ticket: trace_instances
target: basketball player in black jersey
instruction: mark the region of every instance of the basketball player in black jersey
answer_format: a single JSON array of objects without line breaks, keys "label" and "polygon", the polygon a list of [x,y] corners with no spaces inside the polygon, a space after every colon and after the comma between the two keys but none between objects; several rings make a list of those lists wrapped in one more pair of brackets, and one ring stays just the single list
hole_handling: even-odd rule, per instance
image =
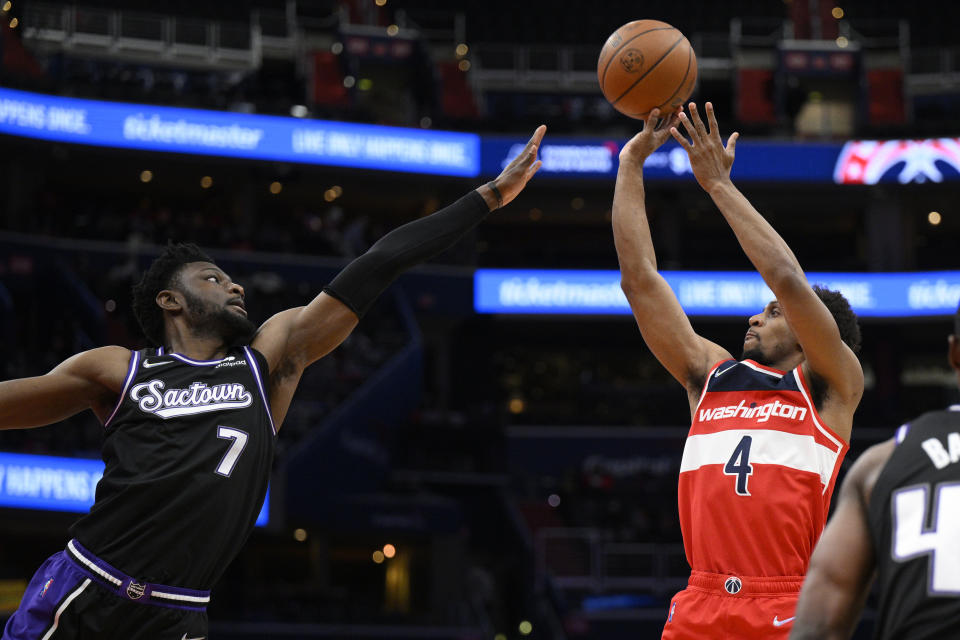
[{"label": "basketball player in black jersey", "polygon": [[[842,487],[837,507],[814,553],[801,595],[791,640],[839,640],[851,637],[876,574],[879,588],[878,614],[874,638],[878,640],[953,640],[960,637],[960,405],[952,405],[948,409],[926,413],[900,427],[892,439],[869,448],[849,471]],[[953,335],[949,336],[948,359],[960,382],[960,311],[958,307]]]},{"label": "basketball player in black jersey", "polygon": [[1,640],[58,640],[64,638],[198,640],[207,637],[206,606],[213,586],[250,534],[266,492],[276,436],[304,369],[344,341],[379,294],[404,270],[446,249],[495,209],[514,200],[541,165],[536,155],[546,129],[541,125],[515,160],[496,178],[437,213],[395,229],[349,265],[309,304],[278,313],[257,329],[248,321],[243,289],[193,245],[171,245],[152,265],[134,291],[134,308],[145,334],[157,347],[133,352],[115,345],[76,354],[43,376],[0,382],[0,429],[27,428],[50,424],[90,408],[105,426],[102,455],[106,465],[91,511],[73,525],[67,549],[49,558],[33,577],[17,612],[8,621]]}]

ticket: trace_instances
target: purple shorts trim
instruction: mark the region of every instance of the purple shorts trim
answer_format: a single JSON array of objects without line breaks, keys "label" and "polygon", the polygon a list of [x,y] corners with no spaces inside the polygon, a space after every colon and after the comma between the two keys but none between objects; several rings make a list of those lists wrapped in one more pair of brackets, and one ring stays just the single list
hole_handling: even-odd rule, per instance
[{"label": "purple shorts trim", "polygon": [[28,585],[18,609],[8,621],[2,635],[2,640],[21,640],[41,638],[55,625],[59,622],[59,617],[90,585],[90,579],[69,560],[64,552],[60,552],[47,559],[34,575]]},{"label": "purple shorts trim", "polygon": [[68,544],[64,553],[84,574],[124,599],[136,603],[196,611],[204,611],[210,600],[210,591],[201,591],[139,581],[115,568],[96,556],[80,544],[77,540],[73,539]]}]

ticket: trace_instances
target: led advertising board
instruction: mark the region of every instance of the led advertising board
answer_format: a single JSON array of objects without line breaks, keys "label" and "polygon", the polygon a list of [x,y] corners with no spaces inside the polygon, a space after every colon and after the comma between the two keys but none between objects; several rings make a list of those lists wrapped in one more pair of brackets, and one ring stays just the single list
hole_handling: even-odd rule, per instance
[{"label": "led advertising board", "polygon": [[[105,464],[99,460],[0,452],[0,507],[82,513],[86,513],[94,503],[96,486],[103,474]],[[269,490],[256,521],[257,526],[267,526],[269,514]]]},{"label": "led advertising board", "polygon": [[[524,314],[630,314],[629,304],[620,290],[620,271],[524,270],[480,269],[474,275],[474,306],[477,313]],[[883,273],[847,273],[807,272],[808,281],[841,291],[847,297],[856,313],[863,317],[908,317],[945,316],[954,314],[960,300],[960,271]],[[665,271],[661,273],[673,290],[686,313],[693,316],[748,316],[759,312],[774,296],[758,274],[753,272]]]}]

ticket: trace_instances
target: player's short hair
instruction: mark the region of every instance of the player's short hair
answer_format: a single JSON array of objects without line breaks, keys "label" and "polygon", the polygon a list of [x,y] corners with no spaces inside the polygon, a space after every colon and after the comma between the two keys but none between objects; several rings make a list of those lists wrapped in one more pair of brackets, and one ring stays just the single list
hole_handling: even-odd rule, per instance
[{"label": "player's short hair", "polygon": [[829,310],[837,324],[842,341],[856,354],[860,351],[862,337],[857,317],[846,298],[839,292],[815,284],[812,289]]},{"label": "player's short hair", "polygon": [[182,267],[191,262],[214,262],[194,243],[175,243],[171,242],[151,264],[140,280],[133,288],[132,305],[134,314],[146,338],[156,346],[162,346],[165,338],[165,331],[163,311],[156,303],[156,297],[160,291],[177,286]]}]

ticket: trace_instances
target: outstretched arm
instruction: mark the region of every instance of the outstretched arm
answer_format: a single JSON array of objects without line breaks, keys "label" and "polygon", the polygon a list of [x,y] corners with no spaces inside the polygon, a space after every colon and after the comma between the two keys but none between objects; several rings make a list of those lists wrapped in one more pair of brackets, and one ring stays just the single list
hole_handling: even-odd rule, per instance
[{"label": "outstretched arm", "polygon": [[103,421],[111,410],[122,388],[131,351],[121,347],[111,346],[95,349],[77,354],[66,360],[45,375],[0,382],[0,429],[30,428],[48,425],[67,418],[89,408]]},{"label": "outstretched arm", "polygon": [[790,640],[846,640],[851,636],[862,611],[874,575],[875,553],[869,528],[868,511],[870,496],[880,472],[889,458],[895,446],[891,440],[869,448],[850,470],[843,484],[836,510],[815,549],[800,596]]},{"label": "outstretched arm", "polygon": [[676,113],[656,128],[660,110],[653,110],[645,122],[643,131],[635,136],[621,151],[612,210],[613,233],[621,271],[621,284],[645,342],[660,362],[693,396],[700,393],[703,380],[711,365],[730,356],[724,349],[696,334],[671,288],[658,272],[656,258],[645,207],[645,194],[642,170],[645,159],[665,141],[677,120]]},{"label": "outstretched arm", "polygon": [[520,193],[542,164],[536,156],[547,127],[540,125],[524,149],[495,180],[479,187],[451,205],[431,215],[399,227],[383,237],[368,251],[345,267],[322,292],[306,306],[287,310],[272,317],[261,327],[252,345],[266,356],[271,372],[271,396],[275,423],[280,424],[303,369],[328,353],[345,340],[374,301],[402,272],[425,261],[451,246],[468,231],[481,222],[492,210],[508,204]]},{"label": "outstretched arm", "polygon": [[694,103],[689,104],[691,117],[681,114],[681,121],[693,143],[689,142],[673,127],[672,134],[688,153],[695,176],[700,185],[711,197],[730,226],[747,256],[773,292],[784,311],[786,319],[800,344],[810,370],[825,380],[844,405],[848,407],[851,419],[863,391],[863,373],[857,357],[841,339],[840,332],[832,315],[810,286],[796,257],[783,239],[734,185],[730,178],[738,132],[730,136],[725,147],[721,139],[712,104],[708,102],[706,106],[710,127],[707,131]]}]

